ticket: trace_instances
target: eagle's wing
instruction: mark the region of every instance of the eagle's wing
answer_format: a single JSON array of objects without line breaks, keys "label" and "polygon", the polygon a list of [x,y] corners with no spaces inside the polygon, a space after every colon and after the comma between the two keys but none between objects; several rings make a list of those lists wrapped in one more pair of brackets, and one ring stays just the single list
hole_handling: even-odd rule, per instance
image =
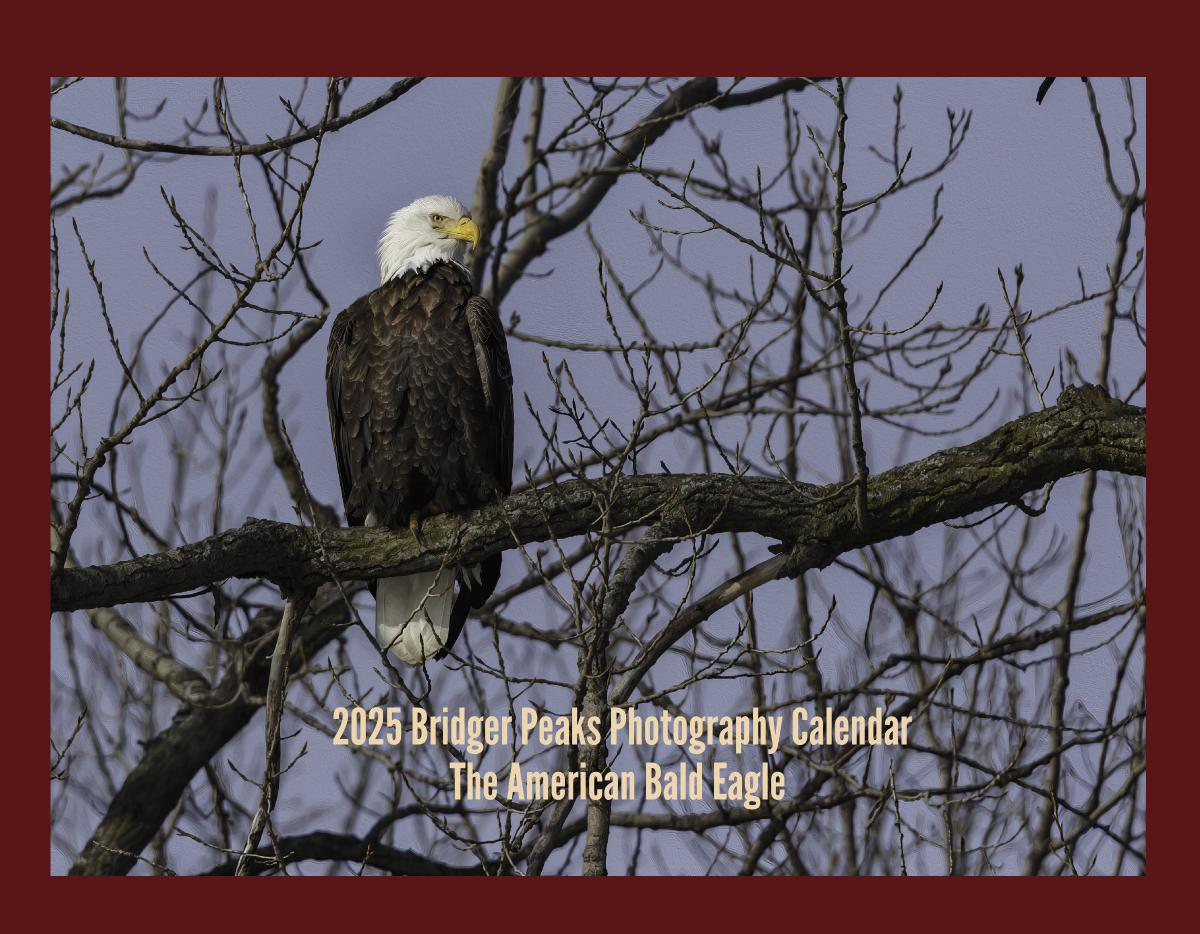
[{"label": "eagle's wing", "polygon": [[505,494],[511,490],[512,477],[514,418],[513,414],[512,375],[505,334],[499,316],[486,298],[475,294],[468,301],[466,310],[486,407],[496,482]]},{"label": "eagle's wing", "polygon": [[[483,393],[493,478],[496,486],[506,494],[511,490],[514,421],[513,416],[512,376],[505,334],[498,315],[486,299],[477,295],[468,300],[466,310],[476,363]],[[458,639],[471,607],[480,607],[493,592],[499,580],[502,556],[498,554],[485,559],[473,573],[458,572],[458,593],[450,617],[448,634],[444,646],[434,657],[438,659],[444,658]]]},{"label": "eagle's wing", "polygon": [[356,332],[366,326],[365,317],[369,310],[365,295],[340,313],[334,321],[328,343],[326,373],[328,409],[336,461],[348,522],[352,526],[362,525],[367,515],[352,504],[352,495],[362,467],[366,461],[366,446],[369,440],[369,395],[365,341],[356,339]]}]

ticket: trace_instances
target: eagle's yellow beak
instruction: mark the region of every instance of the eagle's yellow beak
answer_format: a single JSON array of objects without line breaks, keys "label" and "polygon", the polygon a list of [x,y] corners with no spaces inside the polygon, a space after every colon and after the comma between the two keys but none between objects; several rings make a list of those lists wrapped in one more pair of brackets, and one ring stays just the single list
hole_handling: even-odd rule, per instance
[{"label": "eagle's yellow beak", "polygon": [[473,250],[480,243],[480,232],[476,223],[469,217],[464,216],[453,226],[447,228],[446,233],[452,238],[469,242]]}]

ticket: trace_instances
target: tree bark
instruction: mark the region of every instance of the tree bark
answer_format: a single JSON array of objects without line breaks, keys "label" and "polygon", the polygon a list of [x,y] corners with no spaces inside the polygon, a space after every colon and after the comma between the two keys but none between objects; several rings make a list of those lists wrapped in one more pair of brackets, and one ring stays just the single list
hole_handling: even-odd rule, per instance
[{"label": "tree bark", "polygon": [[1111,399],[1103,389],[1089,386],[1064,389],[1056,405],[1015,419],[981,439],[875,475],[868,484],[869,530],[857,527],[853,486],[799,484],[786,479],[715,474],[650,474],[623,477],[613,501],[591,480],[576,480],[523,492],[463,516],[437,516],[422,526],[428,547],[423,551],[409,531],[359,528],[319,529],[250,518],[242,526],[185,546],[108,565],[64,569],[51,576],[51,610],[60,611],[162,599],[232,577],[270,580],[288,592],[315,587],[332,580],[362,580],[436,569],[444,563],[472,563],[517,546],[596,530],[603,511],[613,534],[664,520],[714,532],[755,532],[791,545],[791,574],[826,566],[841,553],[1012,502],[1052,481],[1089,469],[1145,476],[1145,409]]}]

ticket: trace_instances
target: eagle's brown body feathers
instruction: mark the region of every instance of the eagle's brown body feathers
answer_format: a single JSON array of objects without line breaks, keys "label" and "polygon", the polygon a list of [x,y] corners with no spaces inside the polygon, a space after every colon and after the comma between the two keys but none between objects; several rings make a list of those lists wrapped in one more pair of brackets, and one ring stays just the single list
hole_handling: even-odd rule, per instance
[{"label": "eagle's brown body feathers", "polygon": [[[375,524],[402,528],[414,512],[459,512],[485,504],[511,490],[513,432],[512,377],[501,321],[485,298],[473,295],[469,275],[455,263],[435,262],[426,270],[405,272],[353,303],[336,317],[330,337],[326,372],[331,429],[347,517],[350,525]],[[460,571],[447,648],[452,644],[470,607],[481,605],[494,589],[499,575],[500,556],[484,561],[477,581]]]}]

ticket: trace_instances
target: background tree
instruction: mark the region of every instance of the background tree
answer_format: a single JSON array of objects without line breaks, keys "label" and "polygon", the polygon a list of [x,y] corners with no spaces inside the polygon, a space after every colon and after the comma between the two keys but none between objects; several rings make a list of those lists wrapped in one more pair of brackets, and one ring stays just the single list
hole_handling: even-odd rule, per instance
[{"label": "background tree", "polygon": [[[445,124],[405,112],[439,98],[439,80],[405,79],[367,96],[350,79],[292,83],[273,128],[244,127],[229,84],[149,87],[162,103],[131,106],[128,82],[114,82],[115,129],[65,119],[82,78],[51,82],[53,138],[89,141],[89,160],[55,166],[51,190],[51,371],[52,847],[76,872],[712,873],[1131,873],[1144,870],[1144,310],[1141,88],[1128,81],[1070,83],[1036,110],[1036,80],[1019,84],[1033,120],[1053,105],[1091,116],[1090,158],[1066,172],[1102,178],[1109,195],[1111,257],[1098,269],[1044,254],[1001,266],[986,294],[948,286],[942,187],[973,140],[971,112],[949,109],[940,149],[909,148],[904,90],[895,85],[889,120],[856,120],[857,85],[847,79],[503,79],[498,83],[471,206],[485,238],[471,272],[507,322],[519,396],[514,495],[465,519],[431,519],[423,552],[408,532],[341,528],[320,380],[326,318],[377,282],[321,264],[338,198],[321,195],[328,153],[370,153],[382,120],[411,134],[436,134]],[[477,755],[441,747],[333,747],[332,708],[360,704],[512,713],[519,705],[605,717],[618,704],[685,715],[826,707],[914,715],[916,735],[906,748],[783,746],[769,763],[788,775],[788,799],[755,810],[704,803],[457,801],[449,764],[598,769],[695,758],[675,747],[495,747]],[[374,642],[365,580],[508,551],[502,583],[443,666],[399,670]],[[176,241],[139,243],[158,294],[113,283],[97,258],[97,240],[131,245],[141,232],[105,225],[106,210],[152,176]],[[588,293],[563,289],[559,264],[585,252],[594,277]],[[219,188],[196,192],[189,167],[213,159],[228,168]],[[751,128],[765,143],[750,161],[726,140]],[[705,753],[749,770],[766,754]],[[1007,142],[988,137],[986,158],[1002,172]],[[237,227],[216,223],[226,202],[239,206]],[[657,157],[671,138],[685,159]],[[378,230],[363,230],[364,265]]]}]

